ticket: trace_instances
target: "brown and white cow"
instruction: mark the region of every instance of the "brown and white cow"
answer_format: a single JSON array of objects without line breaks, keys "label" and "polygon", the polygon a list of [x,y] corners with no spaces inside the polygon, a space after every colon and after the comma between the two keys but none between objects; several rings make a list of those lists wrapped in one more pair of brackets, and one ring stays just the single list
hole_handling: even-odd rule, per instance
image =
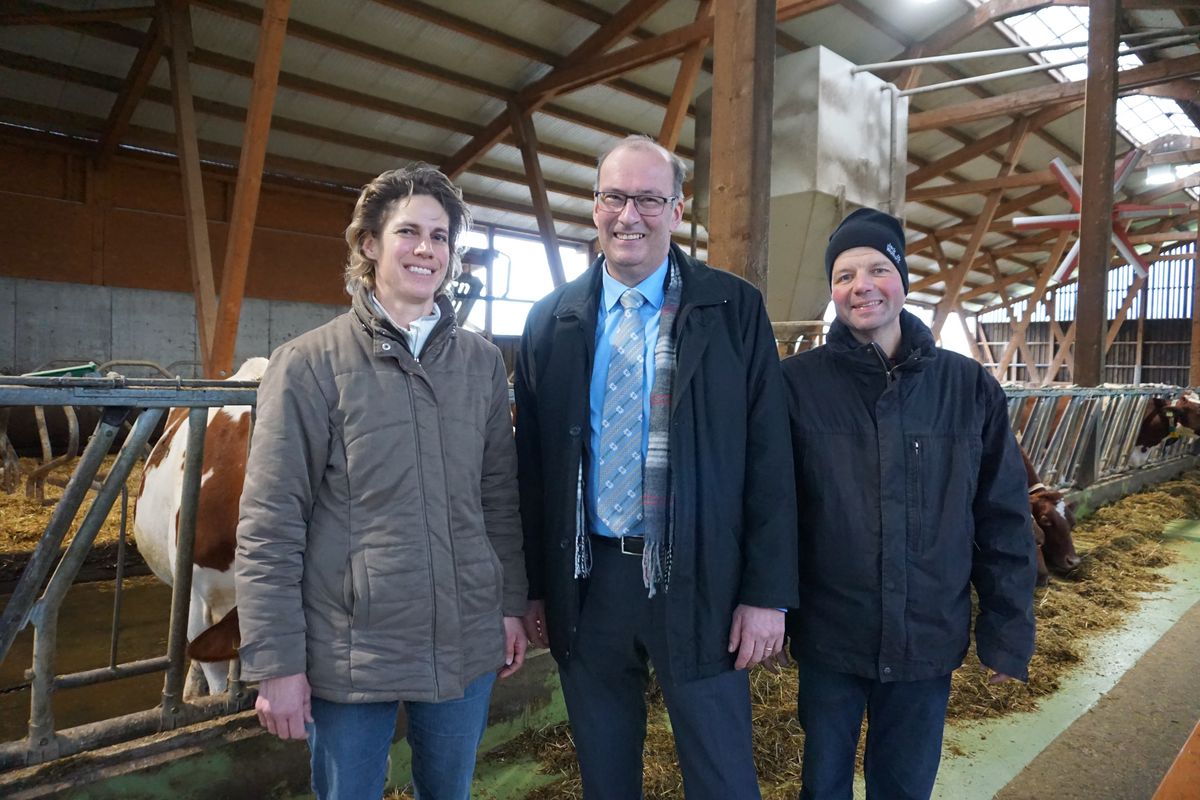
[{"label": "brown and white cow", "polygon": [[1028,455],[1022,449],[1022,456],[1025,464],[1034,538],[1038,545],[1038,586],[1047,585],[1050,571],[1062,574],[1068,573],[1078,567],[1080,561],[1073,543],[1072,532],[1075,522],[1072,505],[1065,500],[1063,493],[1049,488],[1044,485]]},{"label": "brown and white cow", "polygon": [[[220,620],[219,631],[237,630],[233,567],[240,496],[244,479],[251,421],[251,406],[211,407],[208,412],[196,527],[191,598],[187,634],[189,643]],[[189,424],[187,408],[171,409],[163,435],[147,459],[135,507],[134,530],[139,552],[158,578],[171,586],[174,574],[184,463]],[[205,663],[201,665],[210,693],[224,692],[227,683],[228,663]],[[248,359],[229,380],[250,381],[261,379],[267,365],[265,357]],[[185,696],[193,696],[200,688],[194,669],[189,675]],[[232,657],[233,648],[225,646],[220,654],[227,660]],[[189,648],[189,653],[199,661],[204,657]]]},{"label": "brown and white cow", "polygon": [[1200,397],[1194,392],[1188,391],[1171,403],[1160,397],[1150,398],[1145,414],[1140,425],[1134,447],[1129,459],[1130,466],[1141,467],[1147,462],[1151,449],[1170,436],[1195,436],[1200,427]]}]

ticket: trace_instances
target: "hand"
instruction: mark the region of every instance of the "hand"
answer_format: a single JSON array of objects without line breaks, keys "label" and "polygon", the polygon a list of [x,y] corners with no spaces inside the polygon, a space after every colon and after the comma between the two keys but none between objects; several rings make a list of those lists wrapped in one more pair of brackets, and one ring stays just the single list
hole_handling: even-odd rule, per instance
[{"label": "hand", "polygon": [[785,630],[785,613],[776,609],[755,607],[741,604],[734,609],[729,639],[728,652],[732,653],[736,652],[735,669],[741,669],[759,663],[766,657],[771,657],[783,651]]},{"label": "hand", "polygon": [[545,605],[543,600],[530,600],[525,614],[522,619],[525,633],[530,644],[536,647],[548,648],[550,646],[545,614]]},{"label": "hand", "polygon": [[760,665],[773,674],[778,674],[784,668],[793,664],[789,654],[786,638],[783,645],[777,650],[768,655],[765,655]]},{"label": "hand", "polygon": [[305,673],[267,679],[261,682],[255,706],[259,721],[271,733],[282,739],[304,739],[308,736],[304,725],[313,721],[311,714],[311,691]]},{"label": "hand", "polygon": [[498,677],[504,679],[515,673],[523,666],[527,643],[523,622],[523,618],[506,616],[503,620],[505,635],[505,666],[499,670]]}]

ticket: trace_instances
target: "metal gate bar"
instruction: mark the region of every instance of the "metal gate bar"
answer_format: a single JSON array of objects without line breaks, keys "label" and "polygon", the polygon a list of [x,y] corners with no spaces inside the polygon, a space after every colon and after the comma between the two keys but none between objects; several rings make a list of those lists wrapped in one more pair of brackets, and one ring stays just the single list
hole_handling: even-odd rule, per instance
[{"label": "metal gate bar", "polygon": [[[17,633],[30,621],[35,625],[33,668],[26,674],[32,679],[30,734],[26,740],[0,744],[0,770],[42,762],[246,709],[250,697],[240,680],[240,663],[232,661],[230,693],[183,703],[182,694],[192,571],[192,553],[208,410],[211,406],[256,404],[256,384],[247,382],[111,378],[0,378],[0,405],[101,405],[105,411],[0,620],[0,661],[6,656]],[[102,524],[158,422],[169,407],[190,407],[188,453],[185,464],[167,655],[123,664],[116,663],[116,637],[110,642],[109,666],[56,676],[53,669],[59,608]],[[166,670],[162,703],[156,708],[55,732],[51,706],[52,691]],[[64,538],[129,408],[143,409],[110,472],[39,601],[34,602]],[[119,626],[119,606],[114,601],[114,629]]]}]

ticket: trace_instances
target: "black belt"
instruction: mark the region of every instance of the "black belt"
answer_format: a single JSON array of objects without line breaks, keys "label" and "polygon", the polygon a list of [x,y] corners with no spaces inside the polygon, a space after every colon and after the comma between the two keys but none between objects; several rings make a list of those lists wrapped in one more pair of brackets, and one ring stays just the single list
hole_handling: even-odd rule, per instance
[{"label": "black belt", "polygon": [[619,549],[621,553],[629,555],[640,556],[644,553],[644,536],[636,536],[615,537],[596,534],[592,534],[590,538],[594,542],[615,549]]}]

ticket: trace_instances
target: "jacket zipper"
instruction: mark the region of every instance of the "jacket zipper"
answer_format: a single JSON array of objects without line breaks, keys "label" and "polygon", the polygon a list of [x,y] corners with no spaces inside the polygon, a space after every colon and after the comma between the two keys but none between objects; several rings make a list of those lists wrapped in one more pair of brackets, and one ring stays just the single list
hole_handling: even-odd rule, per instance
[{"label": "jacket zipper", "polygon": [[437,633],[436,582],[434,577],[432,545],[429,535],[429,521],[423,472],[420,468],[421,447],[419,427],[417,421],[416,408],[412,384],[413,377],[410,373],[408,391],[410,403],[410,411],[413,422],[413,429],[416,442],[416,462],[418,466],[416,471],[419,485],[419,496],[425,528],[430,568],[429,573],[430,596],[433,613],[431,618],[432,626],[432,638],[435,645],[431,650],[430,658],[432,675],[435,689],[435,696],[440,696],[440,688],[437,672],[437,656],[436,651]]},{"label": "jacket zipper", "polygon": [[923,492],[921,450],[920,441],[914,438],[913,443],[915,466],[915,496],[913,500],[916,505],[915,514],[917,529],[915,533],[919,551],[924,551],[923,510]]}]

